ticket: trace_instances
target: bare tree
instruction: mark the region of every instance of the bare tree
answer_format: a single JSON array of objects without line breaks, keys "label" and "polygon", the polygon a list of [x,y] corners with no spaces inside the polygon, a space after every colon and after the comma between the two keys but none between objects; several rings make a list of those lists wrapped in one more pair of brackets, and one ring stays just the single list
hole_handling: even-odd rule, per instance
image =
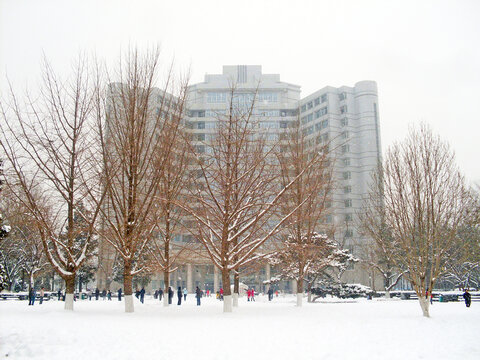
[{"label": "bare tree", "polygon": [[385,216],[386,227],[391,230],[392,238],[398,248],[394,259],[398,267],[408,271],[405,275],[412,285],[418,296],[423,315],[429,317],[429,302],[426,298],[426,291],[433,288],[448,259],[462,244],[458,236],[458,228],[465,220],[469,209],[471,209],[472,197],[465,184],[464,179],[455,165],[454,156],[446,143],[432,133],[426,125],[422,125],[419,130],[411,130],[404,142],[393,145],[387,152],[382,171],[383,179],[377,178],[377,182],[383,180]]},{"label": "bare tree", "polygon": [[195,236],[204,246],[214,265],[221,270],[224,295],[224,312],[232,312],[232,297],[230,276],[232,271],[236,271],[264,256],[257,251],[276,233],[297,208],[292,208],[292,212],[277,218],[275,212],[280,200],[301,174],[282,186],[279,177],[280,173],[278,163],[274,156],[275,147],[270,144],[259,130],[254,114],[255,102],[255,95],[238,92],[233,85],[229,95],[229,107],[225,114],[217,119],[217,127],[212,139],[206,146],[197,148],[197,160],[198,176],[190,204],[186,209],[197,223]]},{"label": "bare tree", "polygon": [[399,268],[399,262],[395,260],[402,257],[402,250],[387,223],[387,219],[384,196],[383,170],[380,165],[376,172],[372,174],[373,180],[370,189],[369,195],[365,200],[362,209],[359,214],[359,221],[358,228],[371,239],[365,243],[360,244],[361,254],[361,261],[364,267],[378,273],[382,276],[386,298],[390,298],[390,291],[395,287],[406,272],[405,268]]},{"label": "bare tree", "polygon": [[[17,193],[17,199],[27,208],[36,225],[48,259],[55,271],[66,281],[66,296],[65,309],[73,311],[73,301],[76,273],[88,256],[89,243],[94,235],[94,226],[103,198],[99,184],[101,164],[98,160],[98,149],[95,144],[95,95],[96,81],[92,78],[86,58],[81,56],[74,66],[74,74],[68,80],[61,80],[45,59],[43,69],[43,81],[37,99],[27,93],[24,102],[11,90],[11,100],[8,107],[2,103],[1,108],[1,134],[0,144],[5,153],[8,176],[5,184],[13,190],[20,189]],[[84,218],[86,226],[77,227],[74,220],[77,215]],[[81,202],[93,215],[89,218],[78,208]],[[87,232],[86,237],[81,245],[77,240],[78,232]]]},{"label": "bare tree", "polygon": [[[102,238],[109,243],[123,261],[123,277],[125,297],[125,312],[133,312],[132,277],[148,269],[147,252],[148,247],[154,237],[160,209],[157,195],[160,194],[164,162],[173,148],[175,142],[169,141],[168,136],[171,124],[167,119],[174,117],[177,124],[182,115],[186,82],[182,81],[178,84],[173,81],[171,67],[161,91],[155,87],[159,70],[159,50],[155,49],[141,56],[137,50],[129,50],[121,60],[117,71],[114,75],[118,82],[110,82],[107,98],[98,113],[102,114],[104,110],[107,115],[99,125],[102,141],[104,175],[107,180],[107,200],[102,210],[103,225]],[[173,94],[177,85],[179,95],[175,98]]]},{"label": "bare tree", "polygon": [[[282,233],[284,240],[279,243],[285,246],[284,255],[278,255],[284,259],[286,267],[297,269],[288,273],[293,274],[297,284],[297,306],[302,306],[304,287],[304,282],[311,274],[311,270],[324,260],[319,258],[330,253],[327,243],[318,233],[333,233],[326,223],[326,217],[329,212],[333,182],[331,160],[329,156],[329,142],[323,142],[313,143],[313,139],[307,139],[305,134],[300,125],[300,118],[282,134],[283,142],[278,156],[281,167],[281,183],[285,186],[295,180],[294,184],[286,192],[280,204],[280,211],[283,216],[290,214],[295,209],[289,220],[284,226]],[[282,254],[282,248],[278,252]]]},{"label": "bare tree", "polygon": [[[155,229],[157,233],[149,247],[153,269],[163,272],[165,294],[167,294],[170,283],[170,274],[177,270],[180,263],[187,257],[193,255],[189,250],[193,250],[194,243],[174,242],[175,237],[187,232],[183,224],[186,214],[183,209],[187,203],[186,189],[189,183],[188,174],[188,167],[191,157],[189,141],[182,121],[181,112],[165,120],[165,133],[164,140],[170,149],[159,161],[162,161],[162,171],[159,182],[158,203],[159,211],[156,220]],[[168,296],[164,296],[164,306],[169,306]],[[182,104],[186,99],[181,99]]]}]

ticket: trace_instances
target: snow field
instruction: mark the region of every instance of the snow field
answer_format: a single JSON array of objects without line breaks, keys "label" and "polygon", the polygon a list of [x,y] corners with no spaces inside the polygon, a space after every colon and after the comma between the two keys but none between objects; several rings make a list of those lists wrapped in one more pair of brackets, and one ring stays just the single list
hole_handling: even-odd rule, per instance
[{"label": "snow field", "polygon": [[431,308],[431,319],[423,318],[418,301],[382,300],[343,301],[331,299],[309,305],[304,298],[304,307],[295,307],[296,296],[279,297],[268,303],[266,296],[258,296],[255,302],[247,302],[244,296],[238,300],[240,305],[233,313],[223,314],[223,303],[213,298],[203,298],[201,307],[197,307],[195,297],[190,294],[181,306],[176,306],[176,296],[173,305],[164,308],[163,303],[148,296],[144,305],[135,299],[135,313],[125,314],[123,301],[76,301],[74,313],[63,310],[63,302],[49,301],[29,307],[25,301],[0,301],[0,358],[16,359],[133,359],[140,358],[213,360],[218,359],[343,359],[480,359],[480,342],[478,336],[480,328],[480,303],[475,303],[468,309],[461,303],[435,303]]}]

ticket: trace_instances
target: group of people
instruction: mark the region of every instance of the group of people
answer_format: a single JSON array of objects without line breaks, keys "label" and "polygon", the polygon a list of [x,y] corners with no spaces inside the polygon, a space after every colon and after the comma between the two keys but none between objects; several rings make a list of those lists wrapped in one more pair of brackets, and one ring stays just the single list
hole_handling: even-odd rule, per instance
[{"label": "group of people", "polygon": [[[30,286],[28,297],[29,301],[29,305],[33,306],[35,302],[37,295],[35,288],[33,286],[31,288]],[[45,294],[45,292],[44,287],[41,287],[39,294],[39,304],[42,304],[43,302],[43,298]]]}]

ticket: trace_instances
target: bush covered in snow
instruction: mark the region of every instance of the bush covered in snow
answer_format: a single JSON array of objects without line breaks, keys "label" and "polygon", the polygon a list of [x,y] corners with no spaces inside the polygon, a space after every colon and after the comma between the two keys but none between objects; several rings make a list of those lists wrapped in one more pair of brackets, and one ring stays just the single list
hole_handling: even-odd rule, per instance
[{"label": "bush covered in snow", "polygon": [[324,282],[319,286],[311,290],[315,296],[313,301],[321,297],[323,298],[327,295],[329,295],[344,299],[349,298],[354,298],[365,297],[374,293],[369,287],[359,284],[354,284],[338,283],[330,281],[328,282]]}]

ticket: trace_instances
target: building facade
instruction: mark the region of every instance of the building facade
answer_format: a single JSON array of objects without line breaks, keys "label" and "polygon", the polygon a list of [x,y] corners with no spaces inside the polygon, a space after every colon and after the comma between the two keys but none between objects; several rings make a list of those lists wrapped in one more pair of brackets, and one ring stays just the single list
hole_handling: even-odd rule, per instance
[{"label": "building facade", "polygon": [[[368,194],[372,174],[381,158],[381,148],[379,122],[377,84],[373,81],[360,81],[352,87],[344,86],[337,88],[328,86],[302,98],[300,86],[280,81],[280,74],[263,74],[260,65],[224,66],[222,74],[205,75],[205,81],[188,87],[186,121],[194,145],[199,152],[208,151],[208,143],[215,130],[219,116],[227,113],[233,87],[236,106],[248,106],[255,97],[254,113],[259,127],[266,135],[268,140],[277,141],[281,132],[288,128],[290,123],[298,120],[307,140],[316,145],[328,143],[333,165],[335,187],[332,195],[331,210],[326,220],[335,230],[335,239],[356,254],[360,253],[362,244],[368,244],[368,239],[362,237],[357,228],[357,214],[361,208],[363,198]],[[197,286],[215,291],[220,287],[218,270],[208,261],[197,259],[188,264],[181,265],[178,270],[171,275],[171,285],[185,287],[191,292]],[[344,273],[343,280],[347,282],[364,284],[378,289],[382,286],[366,271],[356,264]],[[262,291],[264,279],[270,278],[271,270],[268,265],[263,269],[241,281]],[[159,274],[153,277],[150,287],[154,289],[163,287],[163,275]],[[281,285],[285,291],[295,291],[293,282]]]}]

